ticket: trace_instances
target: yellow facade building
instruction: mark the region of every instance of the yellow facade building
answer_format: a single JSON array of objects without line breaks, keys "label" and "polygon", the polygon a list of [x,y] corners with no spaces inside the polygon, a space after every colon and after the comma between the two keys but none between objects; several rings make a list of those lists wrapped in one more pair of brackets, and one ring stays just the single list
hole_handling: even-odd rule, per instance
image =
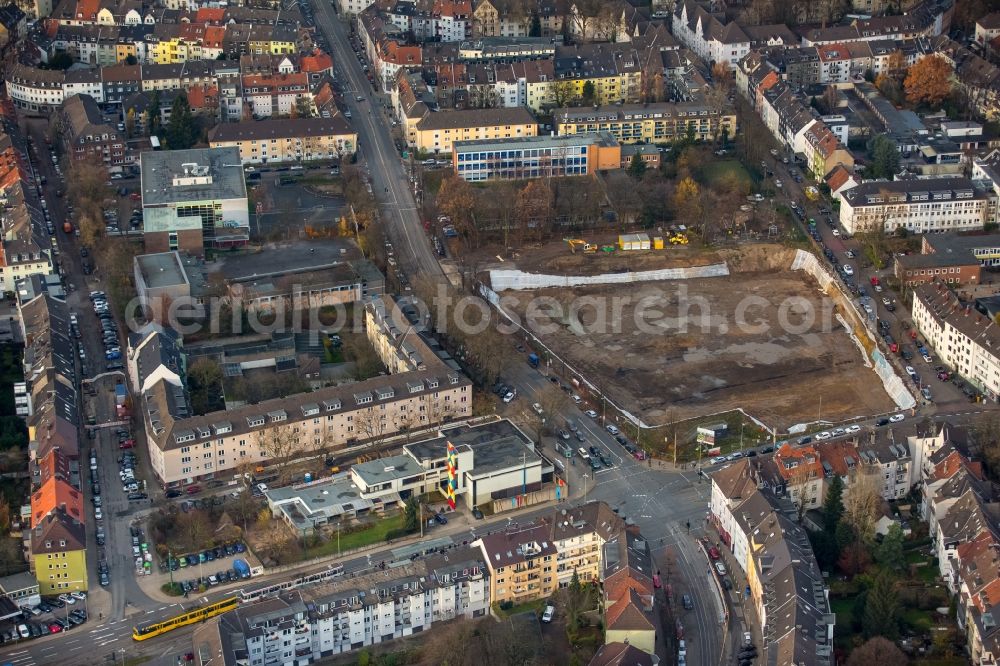
[{"label": "yellow facade building", "polygon": [[537,136],[538,125],[533,115],[523,107],[480,109],[428,112],[413,124],[411,147],[423,152],[438,154],[452,152],[452,144],[457,141],[490,140]]},{"label": "yellow facade building", "polygon": [[606,106],[556,109],[553,113],[554,124],[559,135],[599,132],[608,132],[621,143],[668,143],[687,137],[704,141],[718,140],[724,134],[730,138],[734,136],[737,119],[733,111],[716,112],[706,105],[694,103],[650,103]]},{"label": "yellow facade building", "polygon": [[309,118],[269,119],[219,124],[209,132],[209,143],[212,148],[232,146],[238,148],[243,165],[282,162],[296,162],[340,158],[353,154],[357,146],[357,134],[339,115],[332,118]]}]

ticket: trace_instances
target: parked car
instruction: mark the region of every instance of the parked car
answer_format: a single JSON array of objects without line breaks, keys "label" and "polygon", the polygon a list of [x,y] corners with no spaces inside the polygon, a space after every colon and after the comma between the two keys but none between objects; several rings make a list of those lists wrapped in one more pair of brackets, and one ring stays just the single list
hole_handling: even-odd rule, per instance
[{"label": "parked car", "polygon": [[550,623],[554,617],[555,611],[555,607],[552,605],[547,605],[544,611],[541,619],[543,623]]}]

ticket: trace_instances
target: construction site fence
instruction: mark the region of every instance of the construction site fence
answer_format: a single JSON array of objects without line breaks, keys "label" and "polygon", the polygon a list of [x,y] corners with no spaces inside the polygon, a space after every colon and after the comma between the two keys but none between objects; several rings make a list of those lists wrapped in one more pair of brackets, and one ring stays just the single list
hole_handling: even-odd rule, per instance
[{"label": "construction site fence", "polygon": [[721,277],[730,275],[727,265],[723,263],[702,266],[617,273],[607,273],[589,276],[554,275],[529,273],[513,269],[493,269],[489,271],[493,291],[537,289],[542,288],[610,284],[623,284],[650,281],[679,280],[712,277]]},{"label": "construction site fence", "polygon": [[872,328],[869,319],[858,308],[853,298],[843,290],[841,283],[822,265],[815,254],[799,248],[792,264],[792,270],[803,270],[816,280],[825,293],[835,298],[844,307],[845,315],[855,323],[854,332],[863,331],[868,340],[860,341],[861,350],[869,350],[867,360],[881,381],[886,392],[899,409],[912,409],[917,402],[886,356],[877,346],[878,337]]}]

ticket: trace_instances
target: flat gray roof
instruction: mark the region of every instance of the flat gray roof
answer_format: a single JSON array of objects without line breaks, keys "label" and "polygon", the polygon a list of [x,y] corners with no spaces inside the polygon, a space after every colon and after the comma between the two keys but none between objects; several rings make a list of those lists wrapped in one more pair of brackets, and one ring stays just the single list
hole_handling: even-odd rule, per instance
[{"label": "flat gray roof", "polygon": [[135,261],[140,270],[144,283],[150,288],[161,288],[185,284],[189,282],[185,271],[180,261],[178,251],[141,255],[135,257]]},{"label": "flat gray roof", "polygon": [[275,276],[281,274],[300,273],[328,268],[333,265],[361,257],[358,249],[352,242],[342,239],[319,240],[313,241],[295,241],[284,243],[267,244],[262,255],[251,254],[243,255],[238,254],[221,256],[221,271],[227,280],[240,281],[256,277]]},{"label": "flat gray roof", "polygon": [[367,485],[371,486],[424,473],[425,471],[418,463],[409,456],[401,454],[359,464],[352,467],[352,471],[356,473]]},{"label": "flat gray roof", "polygon": [[[147,151],[140,154],[141,172],[142,202],[144,207],[190,202],[247,198],[246,184],[238,147],[224,147],[170,151]],[[181,178],[184,182],[175,185],[175,178]]]},{"label": "flat gray roof", "polygon": [[505,419],[473,426],[461,425],[441,430],[441,436],[405,445],[404,450],[409,452],[413,457],[421,461],[427,461],[441,459],[446,456],[446,442],[450,440],[455,447],[470,446],[515,437],[525,444],[530,444],[531,440],[510,421]]},{"label": "flat gray roof", "polygon": [[442,436],[408,445],[403,448],[415,458],[422,461],[442,459],[446,456],[446,442],[450,440],[456,448],[471,450],[473,454],[471,476],[479,476],[521,465],[523,459],[529,466],[541,460],[540,456],[535,452],[532,442],[509,419],[475,426],[459,426],[442,431]]},{"label": "flat gray roof", "polygon": [[38,586],[38,582],[36,576],[30,572],[22,572],[0,578],[0,588],[5,593],[9,593],[23,590]]},{"label": "flat gray roof", "polygon": [[361,497],[359,491],[351,480],[349,473],[345,472],[330,477],[324,481],[306,486],[293,486],[269,489],[265,494],[270,502],[276,505],[297,525],[301,527],[310,525],[313,519],[321,516],[329,518],[352,513],[372,507],[374,503]]},{"label": "flat gray roof", "polygon": [[609,132],[597,132],[555,136],[548,135],[527,137],[516,137],[500,139],[487,139],[452,142],[455,152],[465,152],[475,150],[495,150],[533,148],[563,148],[567,146],[590,145],[598,145],[609,146],[617,144],[614,138]]}]

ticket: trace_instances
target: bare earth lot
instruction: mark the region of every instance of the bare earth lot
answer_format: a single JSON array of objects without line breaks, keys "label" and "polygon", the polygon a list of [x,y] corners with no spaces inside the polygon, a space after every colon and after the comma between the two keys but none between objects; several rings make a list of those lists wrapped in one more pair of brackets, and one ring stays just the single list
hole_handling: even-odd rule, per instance
[{"label": "bare earth lot", "polygon": [[[756,246],[746,251],[713,253],[683,264],[713,263],[725,257],[733,274],[728,277],[642,283],[633,285],[562,288],[502,293],[507,298],[516,297],[518,302],[507,307],[524,319],[532,298],[549,297],[560,306],[535,318],[535,333],[563,359],[606,392],[620,406],[653,425],[739,407],[779,428],[820,418],[833,419],[892,409],[892,404],[874,373],[863,365],[859,350],[833,315],[833,305],[805,273],[788,270],[792,252],[779,246]],[[678,264],[660,259],[658,267]]]}]

